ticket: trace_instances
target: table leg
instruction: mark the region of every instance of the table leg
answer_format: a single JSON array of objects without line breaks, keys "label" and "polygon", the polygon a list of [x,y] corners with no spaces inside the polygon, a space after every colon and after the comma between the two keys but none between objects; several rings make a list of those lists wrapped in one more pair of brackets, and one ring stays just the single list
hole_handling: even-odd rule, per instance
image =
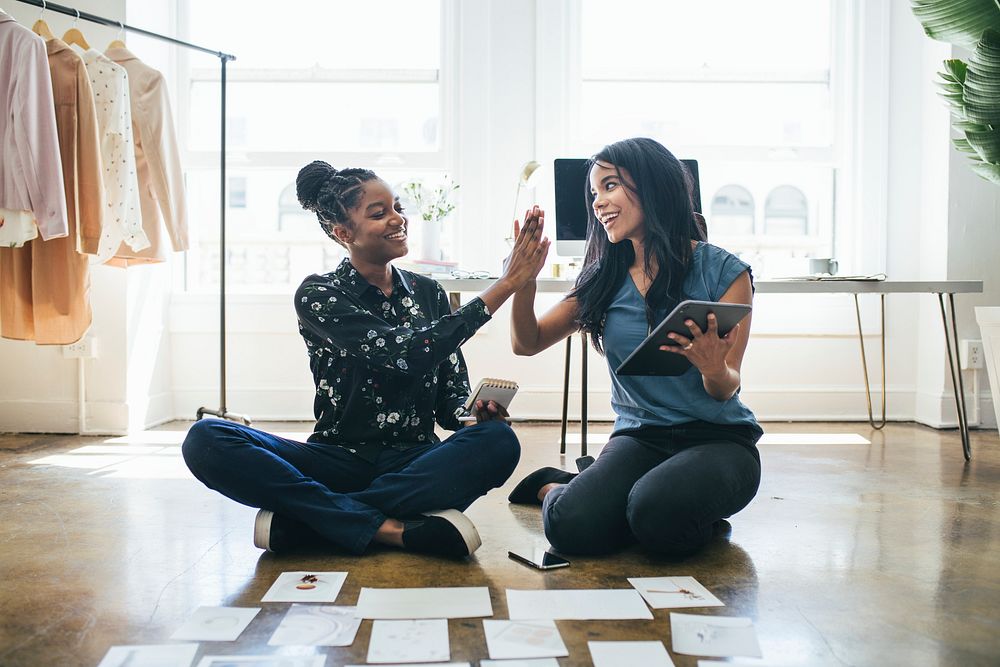
[{"label": "table leg", "polygon": [[859,303],[859,296],[856,292],[854,296],[859,340],[869,420],[870,425],[878,431],[886,426],[886,398],[887,386],[886,382],[885,317],[885,294],[881,294],[880,330],[881,348],[881,422],[876,424],[873,413],[870,385]]},{"label": "table leg", "polygon": [[948,292],[950,312],[950,331],[949,327],[949,319],[946,313],[943,293],[938,293],[939,303],[945,335],[946,348],[955,396],[956,406],[963,449],[963,453],[966,461],[971,461],[971,450],[964,392],[964,385],[961,370],[958,366],[959,356],[959,343],[955,317],[954,294]]},{"label": "table leg", "polygon": [[587,447],[588,443],[587,432],[588,427],[587,404],[588,361],[587,338],[587,333],[581,333],[581,355],[582,359],[581,374],[581,457],[587,455]]},{"label": "table leg", "polygon": [[566,454],[566,438],[568,411],[568,402],[571,352],[572,334],[566,338],[563,391],[560,448],[560,454]]}]

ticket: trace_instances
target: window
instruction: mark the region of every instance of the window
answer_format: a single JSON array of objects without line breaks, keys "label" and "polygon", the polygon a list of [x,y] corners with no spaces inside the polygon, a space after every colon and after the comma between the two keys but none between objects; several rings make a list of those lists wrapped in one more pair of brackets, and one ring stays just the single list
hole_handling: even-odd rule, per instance
[{"label": "window", "polygon": [[718,190],[712,199],[709,214],[712,221],[712,234],[722,237],[737,235],[753,235],[755,230],[755,222],[754,199],[750,191],[741,185],[727,184]]},{"label": "window", "polygon": [[554,149],[565,154],[590,155],[606,144],[629,136],[648,136],[660,141],[680,158],[698,158],[703,192],[714,193],[709,209],[708,226],[710,240],[753,261],[759,276],[786,269],[790,259],[833,255],[835,182],[845,166],[844,100],[839,96],[845,69],[837,64],[845,51],[845,15],[832,0],[772,0],[750,3],[739,0],[707,0],[698,3],[627,0],[610,5],[596,0],[566,1],[567,12],[558,19],[569,26],[570,75],[562,93],[576,116],[568,121],[563,144]]},{"label": "window", "polygon": [[[434,181],[451,171],[447,80],[442,56],[454,31],[444,26],[449,19],[442,0],[377,0],[361,3],[324,3],[288,0],[277,7],[254,9],[238,0],[183,0],[178,11],[179,31],[189,42],[223,47],[238,58],[227,65],[227,248],[233,291],[291,291],[306,274],[331,270],[345,252],[322,232],[314,215],[300,209],[293,184],[300,167],[320,158],[337,167],[362,166],[374,169],[392,184],[415,178]],[[185,282],[189,289],[215,291],[218,283],[218,221],[220,70],[216,59],[182,50],[179,56],[178,126],[186,170],[193,248],[187,255]],[[420,225],[410,226],[411,254],[422,245]]]},{"label": "window", "polygon": [[806,236],[809,231],[809,215],[807,199],[803,192],[794,186],[782,185],[774,189],[767,197],[765,206],[764,231],[767,235],[791,235]]}]

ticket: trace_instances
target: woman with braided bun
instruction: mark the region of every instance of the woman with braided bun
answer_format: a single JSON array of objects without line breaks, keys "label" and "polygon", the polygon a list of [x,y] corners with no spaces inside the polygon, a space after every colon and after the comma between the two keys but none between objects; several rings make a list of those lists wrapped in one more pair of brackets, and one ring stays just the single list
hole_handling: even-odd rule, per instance
[{"label": "woman with braided bun", "polygon": [[[470,392],[466,366],[460,348],[506,300],[539,274],[548,246],[537,210],[530,211],[500,278],[476,298],[451,313],[446,293],[435,280],[394,267],[391,262],[406,255],[408,221],[397,195],[370,169],[338,169],[316,160],[298,172],[297,195],[304,208],[315,213],[325,233],[350,253],[332,273],[308,276],[295,293],[294,303],[315,383],[314,411],[317,423],[307,442],[298,442],[226,421],[205,419],[192,426],[182,448],[186,463],[199,481],[240,503],[259,508],[254,530],[254,545],[278,553],[306,546],[332,545],[362,555],[372,542],[450,557],[469,557],[482,543],[475,527],[463,512],[473,501],[507,481],[519,460],[520,448],[505,411],[494,403],[475,405],[475,423],[464,424],[457,419]],[[455,432],[442,442],[434,432],[434,423]]]}]

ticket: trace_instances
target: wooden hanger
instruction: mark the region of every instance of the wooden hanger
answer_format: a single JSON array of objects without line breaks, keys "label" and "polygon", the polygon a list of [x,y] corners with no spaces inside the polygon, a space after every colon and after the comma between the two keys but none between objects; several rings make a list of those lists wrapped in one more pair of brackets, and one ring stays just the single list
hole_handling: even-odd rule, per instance
[{"label": "wooden hanger", "polygon": [[36,34],[44,38],[46,41],[54,39],[55,37],[48,25],[42,18],[43,15],[46,8],[46,4],[45,0],[42,0],[42,10],[39,15],[39,19],[32,25],[32,31]]},{"label": "wooden hanger", "polygon": [[91,47],[80,30],[75,27],[80,17],[79,9],[76,9],[77,15],[73,25],[63,36],[62,40],[69,45],[75,44],[88,51]]},{"label": "wooden hanger", "polygon": [[106,50],[117,49],[123,49],[127,47],[122,39],[124,34],[124,27],[121,21],[119,21],[120,30],[118,35],[116,39],[111,42],[108,46]]}]

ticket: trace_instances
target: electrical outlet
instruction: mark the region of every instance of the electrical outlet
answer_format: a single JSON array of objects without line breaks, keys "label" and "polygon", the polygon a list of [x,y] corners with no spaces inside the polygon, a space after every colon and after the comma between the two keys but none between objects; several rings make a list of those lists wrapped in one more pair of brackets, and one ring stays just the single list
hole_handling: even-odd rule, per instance
[{"label": "electrical outlet", "polygon": [[978,340],[970,340],[966,339],[961,341],[960,350],[960,367],[963,369],[979,369],[983,368],[983,348],[982,341]]},{"label": "electrical outlet", "polygon": [[97,358],[97,339],[86,336],[77,342],[62,346],[63,348],[64,357],[71,358]]}]

